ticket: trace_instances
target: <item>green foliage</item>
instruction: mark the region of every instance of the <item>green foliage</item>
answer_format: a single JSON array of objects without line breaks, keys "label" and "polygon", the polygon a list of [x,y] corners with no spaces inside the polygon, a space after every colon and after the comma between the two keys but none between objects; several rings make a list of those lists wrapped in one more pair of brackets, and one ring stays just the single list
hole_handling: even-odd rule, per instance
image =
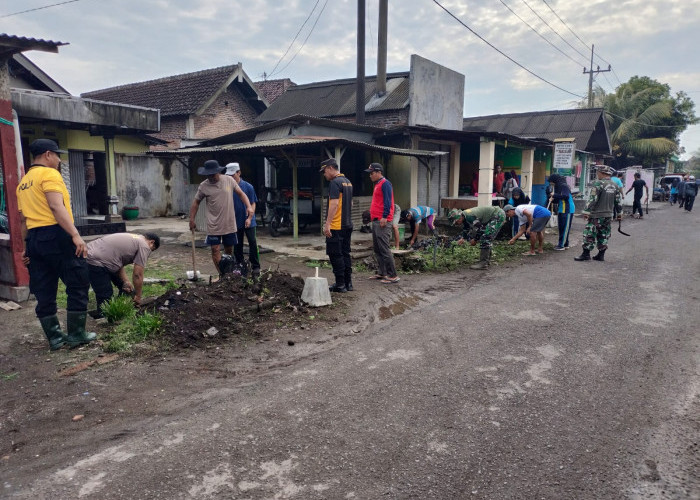
[{"label": "green foliage", "polygon": [[325,269],[329,269],[332,268],[332,267],[329,261],[308,260],[310,261],[306,261],[305,265],[308,267],[317,267]]},{"label": "green foliage", "polygon": [[[413,260],[417,260],[415,267],[420,271],[445,272],[460,268],[463,268],[475,263],[479,260],[480,252],[478,245],[473,247],[467,244],[459,245],[452,243],[451,247],[439,247],[436,253],[435,265],[433,265],[433,249],[429,248],[422,250]],[[492,248],[491,264],[496,264],[520,258],[522,253],[529,250],[529,242],[525,241],[518,241],[512,245],[507,245],[507,242],[496,241]],[[551,249],[552,245],[548,243],[544,244],[545,249]]]},{"label": "green foliage", "polygon": [[598,93],[596,97],[605,109],[605,116],[616,161],[614,167],[623,168],[633,163],[648,166],[665,161],[668,156],[679,151],[679,136],[690,125],[698,123],[694,108],[694,103],[683,91],[672,95],[669,86],[647,77],[634,76],[627,82],[620,85],[613,94]]},{"label": "green foliage", "polygon": [[133,315],[128,317],[111,331],[104,336],[106,343],[105,350],[109,352],[122,352],[130,350],[133,344],[141,343],[152,338],[159,332],[163,322],[163,318],[159,314],[146,312],[139,315]]},{"label": "green foliage", "polygon": [[18,378],[19,374],[19,372],[13,372],[15,373],[4,374],[0,374],[0,379],[4,381],[9,381]]},{"label": "green foliage", "polygon": [[102,305],[102,313],[110,323],[114,323],[120,321],[125,318],[135,315],[135,308],[131,297],[124,295],[114,297],[110,300]]}]

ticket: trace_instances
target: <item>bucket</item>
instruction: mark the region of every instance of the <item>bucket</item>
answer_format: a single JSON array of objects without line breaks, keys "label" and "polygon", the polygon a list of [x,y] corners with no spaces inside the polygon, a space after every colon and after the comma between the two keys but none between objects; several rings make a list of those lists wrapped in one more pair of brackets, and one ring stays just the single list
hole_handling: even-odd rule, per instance
[{"label": "bucket", "polygon": [[405,239],[405,225],[400,224],[398,227],[399,235],[399,240],[402,241]]},{"label": "bucket", "polygon": [[134,220],[138,218],[139,214],[139,208],[135,206],[126,206],[124,207],[123,208],[123,218],[126,220]]}]

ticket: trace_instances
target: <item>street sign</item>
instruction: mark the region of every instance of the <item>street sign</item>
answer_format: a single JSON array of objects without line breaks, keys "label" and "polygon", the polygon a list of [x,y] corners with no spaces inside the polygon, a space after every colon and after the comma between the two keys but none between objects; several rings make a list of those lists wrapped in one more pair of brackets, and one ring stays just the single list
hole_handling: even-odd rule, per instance
[{"label": "street sign", "polygon": [[556,139],[554,142],[554,148],[553,169],[555,173],[564,176],[573,176],[573,162],[575,151],[575,142],[571,139]]}]

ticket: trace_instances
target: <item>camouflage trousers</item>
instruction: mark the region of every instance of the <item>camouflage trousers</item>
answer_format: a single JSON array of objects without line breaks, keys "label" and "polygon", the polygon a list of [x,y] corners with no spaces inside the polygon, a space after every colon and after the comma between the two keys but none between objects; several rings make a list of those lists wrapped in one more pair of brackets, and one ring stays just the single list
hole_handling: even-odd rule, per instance
[{"label": "camouflage trousers", "polygon": [[611,234],[611,227],[612,217],[601,217],[599,218],[589,218],[587,223],[583,231],[583,249],[590,251],[597,247],[599,250],[603,250],[607,249],[607,244]]},{"label": "camouflage trousers", "polygon": [[473,238],[478,240],[480,249],[488,249],[492,247],[492,242],[497,236],[506,219],[505,213],[501,212],[494,218],[489,221],[486,225],[482,227],[478,238]]}]

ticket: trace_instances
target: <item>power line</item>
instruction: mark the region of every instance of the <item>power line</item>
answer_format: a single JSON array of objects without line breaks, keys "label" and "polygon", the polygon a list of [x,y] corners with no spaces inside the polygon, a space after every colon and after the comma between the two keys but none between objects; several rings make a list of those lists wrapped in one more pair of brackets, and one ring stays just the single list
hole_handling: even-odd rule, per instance
[{"label": "power line", "polygon": [[527,0],[521,0],[539,19],[557,35],[560,39],[580,55],[586,59],[588,59],[586,55],[582,53],[572,45],[557,31],[536,11],[528,4]]},{"label": "power line", "polygon": [[561,53],[573,62],[580,66],[585,65],[578,61],[573,58],[567,54],[545,37],[519,15],[508,5],[503,0],[499,0],[505,7],[521,21],[525,24],[541,38],[555,49]]},{"label": "power line", "polygon": [[280,69],[277,73],[283,72],[291,63],[301,51],[312,34],[326,7],[329,0],[325,0],[324,4],[319,13],[307,36],[306,37],[300,47],[294,55],[283,68]]},{"label": "power line", "polygon": [[[574,32],[572,28],[565,22],[546,0],[541,0],[557,18],[582,44],[588,48],[589,44],[580,38],[578,34]],[[597,58],[611,66],[613,65],[601,56],[596,54]],[[615,72],[611,67],[613,74],[620,84],[622,83]]]},{"label": "power line", "polygon": [[0,15],[0,18],[5,18],[22,14],[32,12],[49,8],[62,5],[77,2],[81,0],[67,0],[62,2],[61,2],[43,6],[13,13],[4,15]]},{"label": "power line", "polygon": [[284,53],[277,62],[268,76],[272,76],[280,63],[288,53],[301,32],[313,14],[321,0],[317,0],[316,3],[307,17],[295,35],[293,39]]},{"label": "power line", "polygon": [[549,81],[535,73],[496,47],[467,25],[436,0],[431,0],[448,14],[473,34],[493,49],[495,50],[512,62],[530,74],[543,82],[575,97],[584,98],[584,96],[567,90]]}]

